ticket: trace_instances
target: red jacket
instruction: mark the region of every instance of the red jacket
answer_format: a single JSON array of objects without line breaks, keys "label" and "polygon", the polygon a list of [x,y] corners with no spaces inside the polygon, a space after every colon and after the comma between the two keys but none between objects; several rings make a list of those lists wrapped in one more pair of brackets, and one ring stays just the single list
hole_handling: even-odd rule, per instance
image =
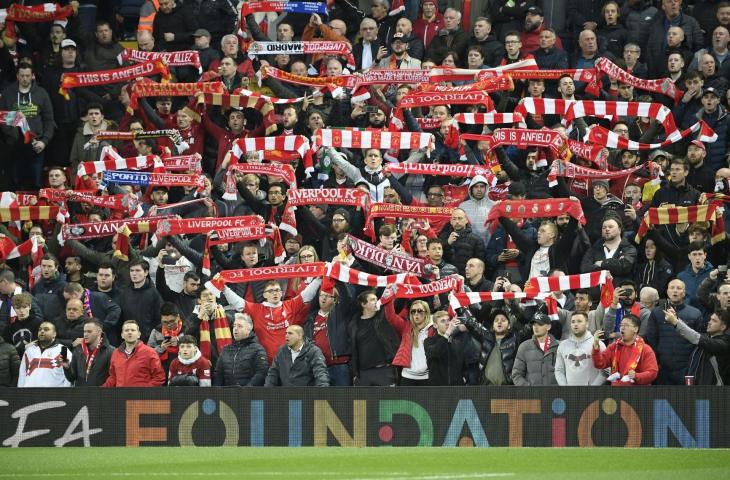
[{"label": "red jacket", "polygon": [[[411,365],[412,345],[411,335],[412,329],[410,321],[398,315],[395,311],[394,300],[389,302],[385,306],[385,314],[386,318],[396,331],[401,339],[400,345],[392,362],[392,365],[408,369]],[[431,324],[428,328],[428,337],[433,337],[436,333],[436,328]]]},{"label": "red jacket", "polygon": [[[635,341],[631,346],[626,346],[620,339],[608,346],[605,350],[601,351],[593,349],[592,354],[593,363],[596,368],[601,369],[607,368],[611,366],[611,360],[615,351],[619,351],[618,371],[622,376],[627,374],[629,369],[629,363],[632,362],[636,355],[637,345]],[[650,385],[658,375],[658,366],[653,349],[645,343],[636,368],[635,384],[616,381],[612,382],[612,386]],[[610,374],[615,373],[612,367]]]},{"label": "red jacket", "polygon": [[412,32],[414,36],[422,41],[427,50],[433,39],[438,33],[439,30],[445,27],[443,17],[440,13],[436,12],[434,19],[430,22],[426,21],[421,15],[413,24],[413,30]]},{"label": "red jacket", "polygon": [[124,343],[112,353],[109,371],[109,376],[102,387],[155,387],[164,385],[166,377],[158,355],[154,349],[139,341],[131,355],[127,356]]}]

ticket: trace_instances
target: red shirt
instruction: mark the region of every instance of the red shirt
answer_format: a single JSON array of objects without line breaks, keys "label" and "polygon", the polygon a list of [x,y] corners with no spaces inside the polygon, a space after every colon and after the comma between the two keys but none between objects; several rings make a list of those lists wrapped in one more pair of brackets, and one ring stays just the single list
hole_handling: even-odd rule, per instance
[{"label": "red shirt", "polygon": [[182,375],[186,376],[191,375],[196,376],[200,381],[207,380],[207,385],[210,385],[211,375],[211,362],[200,354],[198,359],[187,365],[181,362],[179,357],[176,358],[171,362],[169,372],[169,384],[175,376]]},{"label": "red shirt", "polygon": [[278,306],[272,306],[266,302],[260,304],[246,301],[244,305],[244,312],[250,315],[253,319],[254,331],[267,354],[269,364],[271,364],[279,348],[284,345],[286,328],[291,324],[302,325],[306,319],[308,309],[300,294],[291,299],[284,301]]},{"label": "red shirt", "polygon": [[327,332],[327,321],[328,317],[323,316],[319,312],[314,320],[313,335],[314,343],[319,347],[323,354],[328,365],[329,365],[332,359],[332,354],[329,340]]}]

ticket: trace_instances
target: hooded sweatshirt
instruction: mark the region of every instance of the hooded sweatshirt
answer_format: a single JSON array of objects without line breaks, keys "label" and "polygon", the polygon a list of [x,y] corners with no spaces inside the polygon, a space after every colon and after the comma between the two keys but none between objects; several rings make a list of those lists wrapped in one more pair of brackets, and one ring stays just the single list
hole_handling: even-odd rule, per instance
[{"label": "hooded sweatshirt", "polygon": [[[471,225],[472,233],[486,242],[489,240],[489,230],[485,225],[489,212],[494,205],[494,202],[488,198],[489,184],[486,178],[482,175],[477,175],[469,182],[469,199],[460,204],[459,208],[463,209]],[[478,183],[482,183],[488,186],[484,196],[480,201],[474,198],[472,192],[472,187]]]},{"label": "hooded sweatshirt", "polygon": [[[593,336],[591,332],[587,331],[583,338],[578,340],[572,332],[566,340],[561,341],[558,347],[555,369],[555,376],[557,381],[560,386],[574,385],[589,386],[598,386],[604,384],[607,376],[606,371],[595,368],[592,359],[592,352]],[[600,350],[605,350],[605,346],[602,341],[600,344]]]}]

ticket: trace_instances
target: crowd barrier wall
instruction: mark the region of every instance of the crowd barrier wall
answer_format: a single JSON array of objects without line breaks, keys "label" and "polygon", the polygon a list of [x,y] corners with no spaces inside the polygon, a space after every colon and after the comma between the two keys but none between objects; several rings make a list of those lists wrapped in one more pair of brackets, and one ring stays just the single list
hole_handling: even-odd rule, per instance
[{"label": "crowd barrier wall", "polygon": [[693,386],[616,388],[606,387],[437,387],[415,388],[208,388],[186,387],[141,389],[137,388],[0,389],[0,438],[4,447],[54,446],[298,446],[397,446],[638,447],[730,448],[730,388]]}]

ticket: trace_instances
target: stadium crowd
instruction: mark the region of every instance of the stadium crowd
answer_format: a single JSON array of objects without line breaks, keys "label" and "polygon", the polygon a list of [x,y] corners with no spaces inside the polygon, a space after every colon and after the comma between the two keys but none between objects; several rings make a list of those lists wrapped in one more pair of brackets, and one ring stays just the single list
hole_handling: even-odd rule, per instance
[{"label": "stadium crowd", "polygon": [[723,385],[730,380],[730,286],[724,203],[730,196],[728,111],[730,95],[730,1],[617,0],[347,0],[320,2],[239,2],[235,0],[85,0],[57,3],[1,1],[0,100],[2,191],[0,217],[0,387],[138,386],[645,385]]}]

